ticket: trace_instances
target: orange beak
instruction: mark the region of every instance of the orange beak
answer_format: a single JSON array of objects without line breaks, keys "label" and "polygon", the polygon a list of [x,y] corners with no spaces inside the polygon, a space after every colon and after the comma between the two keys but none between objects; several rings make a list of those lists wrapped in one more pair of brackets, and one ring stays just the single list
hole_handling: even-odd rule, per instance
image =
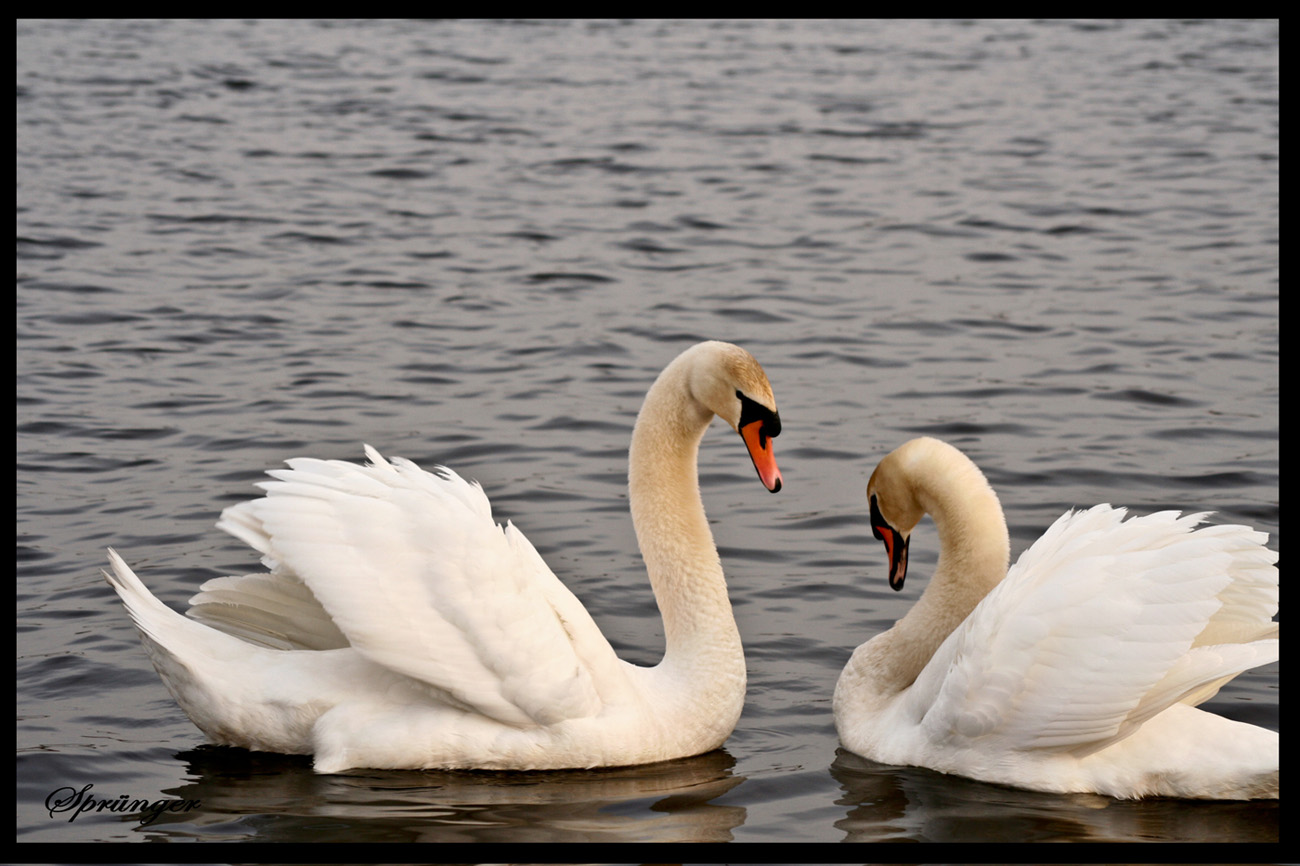
[{"label": "orange beak", "polygon": [[900,591],[903,587],[907,569],[909,537],[898,532],[884,519],[879,509],[875,494],[870,499],[870,516],[873,535],[884,543],[890,560],[889,585],[896,591]]},{"label": "orange beak", "polygon": [[763,420],[757,420],[740,427],[740,432],[762,483],[772,493],[778,492],[782,485],[782,476],[775,460],[772,442],[772,438],[763,432]]}]

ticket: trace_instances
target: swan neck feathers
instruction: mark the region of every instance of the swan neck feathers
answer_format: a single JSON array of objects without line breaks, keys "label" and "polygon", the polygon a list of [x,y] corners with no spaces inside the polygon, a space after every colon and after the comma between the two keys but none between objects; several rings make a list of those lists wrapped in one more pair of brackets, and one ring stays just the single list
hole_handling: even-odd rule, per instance
[{"label": "swan neck feathers", "polygon": [[772,404],[771,391],[761,369],[748,353],[728,343],[702,343],[684,352],[663,370],[647,395],[636,422],[629,455],[629,498],[634,526],[651,585],[664,622],[666,647],[664,669],[707,667],[717,677],[720,666],[727,676],[745,675],[743,657],[720,562],[706,516],[698,484],[697,457],[700,442],[715,413],[735,427],[741,410],[737,390]]},{"label": "swan neck feathers", "polygon": [[908,536],[924,514],[932,516],[939,542],[940,552],[935,571],[920,598],[886,635],[891,635],[887,645],[879,648],[890,661],[879,674],[888,678],[891,691],[909,687],[946,637],[963,622],[985,596],[1007,575],[1010,553],[1009,536],[999,499],[978,466],[959,450],[939,440],[925,437],[907,442],[880,463],[868,487],[879,495],[881,508],[888,518],[891,501],[904,502],[896,528]]}]

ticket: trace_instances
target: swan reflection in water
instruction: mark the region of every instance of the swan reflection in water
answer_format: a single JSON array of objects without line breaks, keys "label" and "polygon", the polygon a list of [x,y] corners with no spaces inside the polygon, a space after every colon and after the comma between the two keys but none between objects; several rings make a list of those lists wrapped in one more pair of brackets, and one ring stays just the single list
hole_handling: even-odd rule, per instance
[{"label": "swan reflection in water", "polygon": [[745,807],[711,802],[740,786],[746,777],[733,774],[735,759],[723,749],[697,756],[635,767],[530,772],[449,770],[354,770],[326,776],[313,772],[309,758],[205,745],[179,754],[192,781],[163,792],[163,796],[199,800],[202,808],[185,814],[165,813],[154,824],[136,830],[151,837],[173,839],[231,839],[231,827],[237,823],[240,840],[258,842],[313,842],[354,841],[359,838],[401,842],[727,842],[746,821]]},{"label": "swan reflection in water", "polygon": [[1238,841],[1276,842],[1279,836],[1279,800],[1199,801],[1189,810],[1187,800],[1168,798],[1124,800],[1088,793],[1059,794],[1039,792],[979,781],[925,769],[880,763],[839,748],[829,770],[841,790],[835,801],[843,813],[834,823],[846,842],[988,842],[1131,841],[1138,839],[1221,843],[1226,837]]}]

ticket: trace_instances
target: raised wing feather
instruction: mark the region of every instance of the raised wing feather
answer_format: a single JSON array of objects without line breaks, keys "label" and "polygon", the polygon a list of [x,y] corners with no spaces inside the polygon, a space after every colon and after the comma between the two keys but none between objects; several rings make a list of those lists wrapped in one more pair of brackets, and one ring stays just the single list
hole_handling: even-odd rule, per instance
[{"label": "raised wing feather", "polygon": [[596,714],[602,706],[592,674],[615,657],[585,610],[546,566],[527,539],[509,524],[504,530],[492,521],[490,506],[480,487],[439,466],[434,475],[401,458],[389,462],[367,446],[371,466],[306,458],[288,461],[290,469],[269,472],[278,480],[262,483],[266,497],[226,509],[219,525],[258,548],[274,575],[294,577],[305,585],[349,643],[370,660],[425,683],[457,703],[512,725],[544,724]]},{"label": "raised wing feather", "polygon": [[307,587],[293,575],[280,572],[215,578],[204,583],[197,594],[191,597],[186,615],[199,622],[255,644],[279,650],[325,650],[347,647],[348,641]]},{"label": "raised wing feather", "polygon": [[[1127,736],[1146,719],[1177,701],[1198,702],[1240,671],[1276,659],[1277,640],[1258,640],[1277,630],[1268,619],[1276,609],[1276,555],[1261,546],[1263,536],[1244,527],[1214,527],[1190,531],[1205,515],[1164,512],[1123,521],[1124,510],[1103,505],[1061,517],[1022,557],[935,654],[910,691],[907,707],[933,741],[961,746],[963,741],[996,741],[1005,749],[1056,749],[1082,756]],[[1248,637],[1249,643],[1210,640],[1215,633]]]}]

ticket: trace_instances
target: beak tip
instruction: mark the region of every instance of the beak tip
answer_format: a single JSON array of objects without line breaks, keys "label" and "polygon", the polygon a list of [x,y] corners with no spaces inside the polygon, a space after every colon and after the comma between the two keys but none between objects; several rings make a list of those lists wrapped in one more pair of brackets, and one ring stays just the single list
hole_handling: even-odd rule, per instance
[{"label": "beak tip", "polygon": [[770,439],[764,440],[762,422],[752,422],[741,427],[740,432],[761,482],[769,492],[776,493],[783,487],[783,479],[775,459]]}]

